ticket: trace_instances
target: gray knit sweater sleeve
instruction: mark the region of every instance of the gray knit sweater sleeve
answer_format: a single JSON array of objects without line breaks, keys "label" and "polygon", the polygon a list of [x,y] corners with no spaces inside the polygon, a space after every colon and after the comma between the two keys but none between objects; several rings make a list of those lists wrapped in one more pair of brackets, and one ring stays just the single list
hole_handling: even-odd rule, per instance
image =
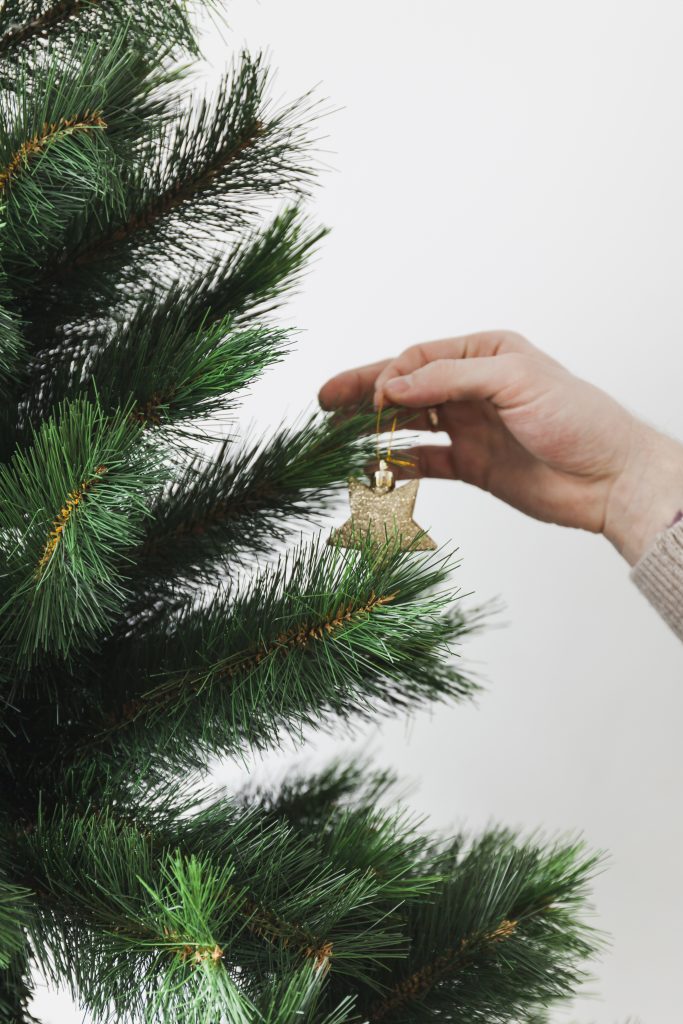
[{"label": "gray knit sweater sleeve", "polygon": [[631,578],[680,639],[683,640],[683,519],[657,535],[652,545],[632,569]]}]

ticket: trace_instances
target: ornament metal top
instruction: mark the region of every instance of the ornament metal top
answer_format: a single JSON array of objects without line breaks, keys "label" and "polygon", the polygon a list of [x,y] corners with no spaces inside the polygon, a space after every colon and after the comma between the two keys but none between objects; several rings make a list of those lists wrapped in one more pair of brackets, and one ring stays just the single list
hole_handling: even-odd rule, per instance
[{"label": "ornament metal top", "polygon": [[438,546],[418,525],[412,517],[420,480],[412,480],[397,488],[393,472],[383,458],[370,486],[355,478],[349,479],[349,497],[352,516],[330,536],[328,544],[351,549],[361,549],[371,542],[383,544],[395,539],[400,550],[433,550]]}]

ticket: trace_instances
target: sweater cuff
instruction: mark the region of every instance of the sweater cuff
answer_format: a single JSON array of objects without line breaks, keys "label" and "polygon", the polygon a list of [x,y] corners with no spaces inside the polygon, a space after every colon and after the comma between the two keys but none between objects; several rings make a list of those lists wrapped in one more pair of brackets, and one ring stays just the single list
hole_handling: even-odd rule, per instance
[{"label": "sweater cuff", "polygon": [[681,640],[683,640],[683,521],[679,521],[667,529],[657,535],[651,546],[631,570],[631,579]]}]

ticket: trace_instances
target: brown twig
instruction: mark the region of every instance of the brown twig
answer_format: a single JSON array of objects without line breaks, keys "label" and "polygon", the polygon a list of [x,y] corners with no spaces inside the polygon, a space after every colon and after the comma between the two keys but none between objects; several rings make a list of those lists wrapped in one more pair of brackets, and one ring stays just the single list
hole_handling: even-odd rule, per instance
[{"label": "brown twig", "polygon": [[424,995],[437,983],[445,977],[455,972],[475,949],[479,949],[483,946],[495,945],[506,940],[517,931],[518,921],[504,919],[496,929],[483,935],[462,939],[458,945],[448,950],[395,986],[384,999],[374,1004],[370,1018],[373,1023],[383,1020],[395,1010]]},{"label": "brown twig", "polygon": [[11,181],[20,171],[29,159],[41,153],[61,135],[68,135],[81,130],[89,130],[93,128],[107,128],[101,111],[86,111],[82,115],[69,119],[63,118],[56,122],[50,123],[44,123],[40,131],[29,140],[25,141],[0,172],[0,193],[6,190]]},{"label": "brown twig", "polygon": [[[0,39],[0,52],[5,52],[16,45],[24,43],[33,38],[43,36],[58,23],[76,14],[85,6],[82,0],[61,0],[34,19],[23,25],[17,25],[8,30]],[[89,0],[89,6],[95,6],[100,0]]]},{"label": "brown twig", "polygon": [[[372,592],[368,600],[359,606],[341,605],[330,617],[314,623],[305,623],[280,634],[273,640],[257,649],[236,654],[216,672],[216,676],[231,680],[242,673],[251,671],[266,659],[285,654],[296,648],[300,649],[325,638],[353,622],[368,616],[377,608],[389,603],[395,599],[396,593],[380,596]],[[121,727],[154,707],[159,695],[167,700],[169,696],[169,687],[156,693],[152,692],[148,698],[134,699],[124,704],[122,719],[113,728]],[[184,688],[192,689],[201,684],[201,680],[188,682],[184,679],[175,684],[177,689]]]},{"label": "brown twig", "polygon": [[97,240],[76,254],[73,258],[59,265],[49,277],[61,278],[80,266],[96,261],[106,255],[116,244],[150,228],[153,224],[207,188],[231,162],[256,143],[263,133],[264,125],[257,120],[248,134],[237,142],[216,152],[210,164],[199,174],[192,178],[177,181],[143,209],[132,214],[127,221],[110,234]]},{"label": "brown twig", "polygon": [[93,489],[107,471],[107,467],[101,465],[96,468],[94,477],[84,481],[68,495],[64,505],[60,510],[54,520],[37,567],[37,575],[40,576],[48,565],[63,537],[64,531],[75,511],[87,495],[91,494]]}]

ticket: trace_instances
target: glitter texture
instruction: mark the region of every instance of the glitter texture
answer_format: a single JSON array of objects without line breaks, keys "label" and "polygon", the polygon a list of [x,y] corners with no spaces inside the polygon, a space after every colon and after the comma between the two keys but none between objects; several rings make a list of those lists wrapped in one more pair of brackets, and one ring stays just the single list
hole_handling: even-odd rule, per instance
[{"label": "glitter texture", "polygon": [[359,549],[365,546],[369,538],[379,544],[384,544],[393,538],[398,539],[400,550],[433,550],[438,546],[418,525],[412,518],[419,484],[419,480],[413,480],[399,487],[387,490],[372,487],[357,479],[350,479],[349,484],[349,498],[351,509],[351,518],[331,534],[329,543],[341,547]]}]

